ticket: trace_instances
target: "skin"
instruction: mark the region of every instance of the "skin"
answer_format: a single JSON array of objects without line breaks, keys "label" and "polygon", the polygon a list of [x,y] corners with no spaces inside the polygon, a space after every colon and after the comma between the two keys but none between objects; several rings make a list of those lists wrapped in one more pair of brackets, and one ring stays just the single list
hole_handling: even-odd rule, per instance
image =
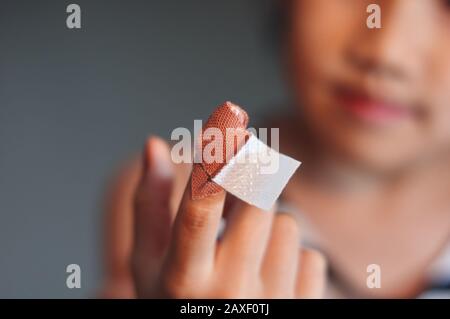
[{"label": "skin", "polygon": [[[225,192],[199,200],[192,200],[190,187],[185,187],[190,167],[175,167],[170,160],[170,149],[166,142],[153,136],[148,140],[144,152],[144,164],[132,163],[113,185],[123,189],[124,185],[132,185],[137,182],[137,186],[134,191],[113,192],[117,196],[106,197],[112,202],[107,217],[106,281],[99,296],[110,298],[315,298],[322,296],[325,280],[325,261],[322,255],[313,250],[303,249],[299,246],[300,232],[296,219],[289,215],[263,211],[242,202],[228,203],[225,209]],[[226,214],[227,225],[219,242],[217,236],[224,210]]]},{"label": "skin", "polygon": [[[303,160],[304,165],[284,194],[303,211],[321,236],[321,248],[326,251],[329,262],[351,294],[358,296],[391,297],[412,297],[421,291],[426,283],[426,270],[448,241],[450,230],[450,180],[448,175],[450,163],[450,54],[450,7],[447,1],[402,0],[394,1],[378,1],[382,9],[382,29],[369,30],[365,25],[367,1],[291,1],[292,19],[285,40],[285,53],[292,90],[296,100],[298,117],[295,123],[282,122],[280,126],[302,127],[294,135],[290,129],[283,139],[285,147],[293,156]],[[379,122],[348,111],[336,91],[343,88],[351,93],[366,95],[368,100],[394,101],[410,113],[400,119]],[[382,267],[382,289],[369,290],[365,285],[366,266],[374,262]]]},{"label": "skin", "polygon": [[[332,161],[338,159],[367,173],[380,176],[397,173],[411,165],[413,170],[422,162],[431,161],[448,155],[450,142],[450,61],[450,30],[450,3],[440,0],[412,0],[378,1],[382,11],[382,29],[367,29],[366,24],[366,8],[372,1],[332,1],[321,0],[317,1],[291,1],[292,22],[285,37],[287,47],[285,51],[291,86],[301,113],[316,144],[327,149]],[[337,92],[339,88],[366,95],[375,100],[392,101],[411,111],[411,115],[391,123],[375,123],[356,118],[342,110]]]},{"label": "skin", "polygon": [[[303,162],[302,167],[287,186],[283,196],[302,211],[319,237],[320,248],[326,253],[329,264],[350,296],[387,297],[414,297],[425,288],[427,270],[450,238],[450,81],[450,5],[444,0],[395,0],[377,1],[382,7],[382,29],[368,29],[366,7],[374,1],[350,0],[279,1],[290,14],[283,35],[283,60],[297,115],[275,121],[280,130],[282,150]],[[266,214],[240,202],[224,209],[224,194],[198,201],[190,201],[189,190],[184,190],[189,177],[189,167],[173,167],[170,162],[168,145],[158,138],[150,138],[141,157],[129,165],[111,184],[111,191],[106,198],[106,244],[104,297],[266,297],[322,297],[325,278],[325,258],[316,251],[306,250],[298,245],[302,230],[294,218],[285,214]],[[394,104],[403,116],[376,118],[364,110],[351,108],[356,96],[368,103]],[[366,265],[377,263],[382,267],[382,289],[366,288]],[[220,219],[224,216],[228,220],[223,238],[216,240]]]}]

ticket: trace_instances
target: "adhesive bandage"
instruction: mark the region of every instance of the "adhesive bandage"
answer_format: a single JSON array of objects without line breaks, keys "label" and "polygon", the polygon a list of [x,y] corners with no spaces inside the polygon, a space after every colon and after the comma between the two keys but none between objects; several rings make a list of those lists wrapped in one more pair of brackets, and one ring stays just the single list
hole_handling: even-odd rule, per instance
[{"label": "adhesive bandage", "polygon": [[264,210],[270,210],[289,180],[301,163],[269,147],[252,134],[246,130],[248,119],[247,113],[236,105],[227,102],[215,110],[204,126],[197,147],[196,154],[202,155],[202,160],[194,164],[191,183],[193,199],[198,199],[213,195],[225,190],[242,200]]}]

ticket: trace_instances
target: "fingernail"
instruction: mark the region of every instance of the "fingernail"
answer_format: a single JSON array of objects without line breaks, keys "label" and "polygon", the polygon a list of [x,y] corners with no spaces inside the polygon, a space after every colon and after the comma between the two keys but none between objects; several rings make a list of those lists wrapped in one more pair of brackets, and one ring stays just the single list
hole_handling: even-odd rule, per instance
[{"label": "fingernail", "polygon": [[228,100],[225,104],[225,108],[226,106],[232,114],[237,117],[239,121],[243,126],[247,126],[248,122],[248,116],[247,114],[242,108],[235,104],[229,101]]}]

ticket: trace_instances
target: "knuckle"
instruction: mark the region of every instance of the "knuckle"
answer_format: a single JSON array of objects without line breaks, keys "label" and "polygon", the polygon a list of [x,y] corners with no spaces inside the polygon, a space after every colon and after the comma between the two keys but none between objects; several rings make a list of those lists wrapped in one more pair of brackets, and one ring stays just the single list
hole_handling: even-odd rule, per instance
[{"label": "knuckle", "polygon": [[186,213],[186,215],[184,219],[183,227],[189,232],[193,232],[194,233],[208,226],[209,220],[208,211],[202,209],[196,208],[198,209],[192,209],[188,208],[185,213]]}]

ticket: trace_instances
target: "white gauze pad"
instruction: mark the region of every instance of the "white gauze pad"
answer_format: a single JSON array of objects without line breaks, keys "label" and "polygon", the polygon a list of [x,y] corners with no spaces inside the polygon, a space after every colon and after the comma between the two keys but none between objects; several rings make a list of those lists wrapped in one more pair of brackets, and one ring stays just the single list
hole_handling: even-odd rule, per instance
[{"label": "white gauze pad", "polygon": [[267,211],[271,209],[289,180],[301,163],[294,159],[282,154],[271,148],[262,142],[255,136],[251,134],[249,139],[229,162],[211,179],[217,184],[233,195],[250,204]]}]

